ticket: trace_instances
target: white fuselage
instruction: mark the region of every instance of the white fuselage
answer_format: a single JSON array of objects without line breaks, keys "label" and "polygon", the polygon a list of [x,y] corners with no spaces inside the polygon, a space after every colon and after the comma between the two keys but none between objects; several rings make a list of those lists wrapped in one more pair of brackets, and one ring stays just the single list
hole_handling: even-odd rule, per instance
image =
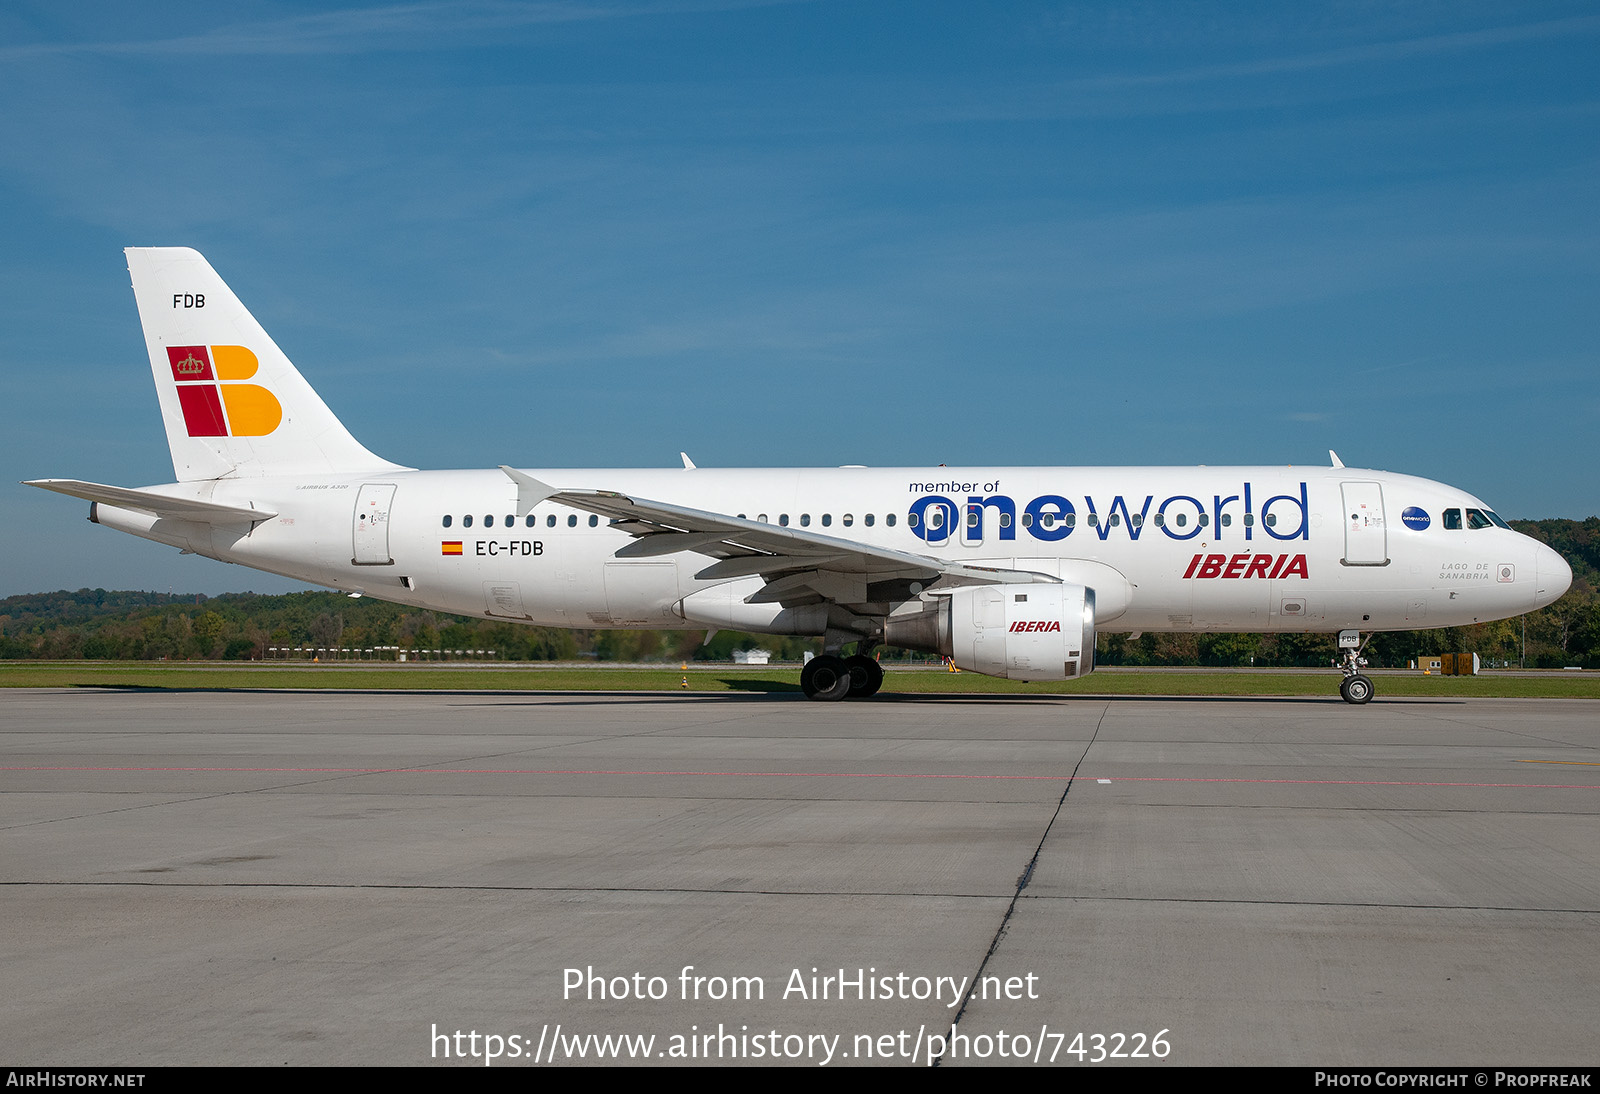
[{"label": "white fuselage", "polygon": [[[1503,526],[1470,527],[1460,514],[1489,508],[1462,491],[1430,480],[1369,470],[1308,467],[938,468],[542,470],[529,473],[557,487],[601,489],[946,560],[1040,573],[1101,589],[1095,627],[1115,631],[1382,631],[1454,626],[1522,614],[1555,600],[1570,584],[1570,569],[1553,550]],[[772,612],[708,619],[685,599],[729,582],[696,578],[711,560],[692,551],[647,558],[616,557],[634,538],[590,513],[546,501],[519,513],[516,484],[500,471],[400,471],[367,475],[225,479],[157,487],[164,493],[276,512],[252,526],[191,523],[98,504],[98,522],[204,555],[338,589],[447,612],[563,627],[694,627],[721,623],[759,631]]]}]

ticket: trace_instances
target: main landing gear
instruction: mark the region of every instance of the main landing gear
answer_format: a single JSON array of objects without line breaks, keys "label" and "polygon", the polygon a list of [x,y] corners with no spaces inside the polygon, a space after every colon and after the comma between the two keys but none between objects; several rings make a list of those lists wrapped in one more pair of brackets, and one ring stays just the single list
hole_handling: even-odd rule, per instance
[{"label": "main landing gear", "polygon": [[1368,664],[1360,655],[1371,638],[1370,633],[1366,641],[1362,641],[1358,631],[1346,630],[1339,633],[1339,644],[1345,661],[1341,667],[1344,677],[1340,685],[1340,695],[1348,704],[1361,705],[1370,702],[1375,692],[1373,681],[1358,670]]},{"label": "main landing gear", "polygon": [[842,657],[835,654],[823,654],[806,663],[801,672],[801,687],[807,698],[828,701],[863,698],[873,695],[880,689],[883,681],[883,670],[877,661],[862,652],[848,657]]}]

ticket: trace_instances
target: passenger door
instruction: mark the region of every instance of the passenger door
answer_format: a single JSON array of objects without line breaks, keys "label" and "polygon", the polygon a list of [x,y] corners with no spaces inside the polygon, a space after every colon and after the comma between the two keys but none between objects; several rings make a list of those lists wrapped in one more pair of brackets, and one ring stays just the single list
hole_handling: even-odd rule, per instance
[{"label": "passenger door", "polygon": [[1388,565],[1386,528],[1381,485],[1375,482],[1347,482],[1341,484],[1346,538],[1345,556],[1342,561],[1347,565]]},{"label": "passenger door", "polygon": [[353,548],[352,563],[358,565],[389,565],[393,563],[389,541],[389,518],[396,486],[392,484],[363,484],[358,491],[353,518]]}]

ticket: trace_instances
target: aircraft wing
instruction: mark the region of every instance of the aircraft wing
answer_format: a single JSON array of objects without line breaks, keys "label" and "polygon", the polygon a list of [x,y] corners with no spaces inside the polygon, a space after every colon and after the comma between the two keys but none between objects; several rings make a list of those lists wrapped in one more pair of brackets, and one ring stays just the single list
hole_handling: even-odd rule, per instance
[{"label": "aircraft wing", "polygon": [[519,487],[519,507],[525,511],[544,499],[609,518],[616,528],[637,537],[615,553],[618,558],[658,557],[689,551],[715,560],[694,575],[703,581],[760,575],[766,584],[747,601],[752,603],[775,602],[790,607],[825,601],[851,606],[902,602],[937,584],[940,590],[975,584],[1056,583],[1055,577],[1015,570],[969,565],[911,552],[904,552],[798,528],[780,526],[604,490],[554,489],[523,473],[501,468]]},{"label": "aircraft wing", "polygon": [[228,524],[253,523],[278,515],[273,511],[224,505],[191,498],[172,496],[148,489],[133,489],[68,479],[27,480],[23,484],[125,509],[149,513],[155,516],[209,524]]}]

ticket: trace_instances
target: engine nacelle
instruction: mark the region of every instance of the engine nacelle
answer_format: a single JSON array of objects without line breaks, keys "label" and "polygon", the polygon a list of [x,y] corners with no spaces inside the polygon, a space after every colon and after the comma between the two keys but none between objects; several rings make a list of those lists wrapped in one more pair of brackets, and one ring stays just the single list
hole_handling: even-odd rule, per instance
[{"label": "engine nacelle", "polygon": [[888,621],[884,639],[891,644],[938,653],[950,657],[958,667],[998,677],[1028,681],[1061,680],[1089,674],[1094,668],[1095,627],[1095,591],[1080,585],[1041,583],[960,588],[945,598],[932,611]]}]

